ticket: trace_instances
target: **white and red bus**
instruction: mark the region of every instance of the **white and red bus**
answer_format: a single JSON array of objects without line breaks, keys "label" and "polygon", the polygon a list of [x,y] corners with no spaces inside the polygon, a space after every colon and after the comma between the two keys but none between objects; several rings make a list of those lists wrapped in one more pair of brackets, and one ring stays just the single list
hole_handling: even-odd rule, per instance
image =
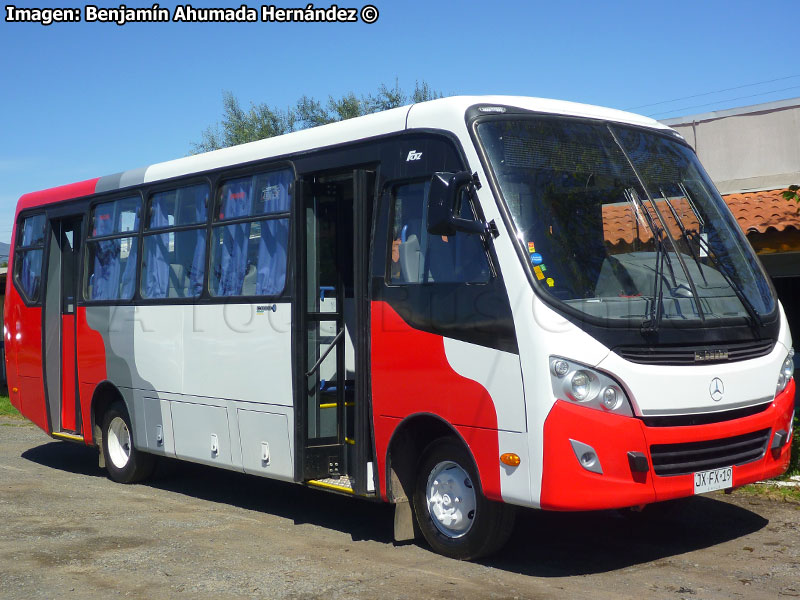
[{"label": "white and red bus", "polygon": [[18,202],[5,307],[5,338],[11,402],[29,419],[55,438],[96,446],[111,478],[124,484],[148,477],[160,455],[394,503],[398,540],[421,532],[436,552],[471,559],[498,549],[511,533],[516,506],[569,511],[629,507],[740,485],[782,473],[788,467],[794,399],[791,341],[787,323],[767,277],[728,209],[684,139],[666,126],[637,115],[572,103],[517,97],[452,97],[24,195]]}]

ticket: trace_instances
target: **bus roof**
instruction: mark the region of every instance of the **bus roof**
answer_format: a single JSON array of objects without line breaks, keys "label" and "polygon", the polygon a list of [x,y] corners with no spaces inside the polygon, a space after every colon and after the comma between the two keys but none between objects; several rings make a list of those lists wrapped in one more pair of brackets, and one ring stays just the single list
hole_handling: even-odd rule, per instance
[{"label": "bus roof", "polygon": [[514,96],[454,96],[401,107],[377,113],[231,147],[154,164],[149,166],[23,195],[17,204],[17,212],[28,208],[92,194],[114,190],[268,158],[283,156],[370,138],[409,129],[423,128],[448,130],[466,133],[465,114],[470,107],[477,105],[494,105],[519,108],[531,111],[612,121],[663,130],[671,130],[666,126],[650,118],[622,111],[566,101]]}]

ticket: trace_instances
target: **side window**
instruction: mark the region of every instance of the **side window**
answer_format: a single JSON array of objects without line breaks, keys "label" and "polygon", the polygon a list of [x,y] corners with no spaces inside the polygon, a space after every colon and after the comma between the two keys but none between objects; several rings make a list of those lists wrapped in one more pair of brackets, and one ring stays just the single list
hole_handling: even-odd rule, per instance
[{"label": "side window", "polygon": [[143,243],[141,286],[140,292],[143,298],[189,298],[198,296],[202,293],[205,264],[207,207],[210,193],[208,185],[199,184],[153,194],[149,201]]},{"label": "side window", "polygon": [[[460,232],[453,236],[430,236],[427,231],[426,212],[429,182],[419,182],[397,186],[394,191],[391,256],[389,263],[389,281],[394,284],[449,283],[487,283],[490,278],[490,269],[483,243],[478,235]],[[464,196],[461,203],[460,217],[474,221],[475,217],[470,201]]]},{"label": "side window", "polygon": [[43,255],[44,249],[45,215],[41,214],[23,219],[20,234],[17,239],[17,247],[15,251],[14,276],[18,286],[27,301],[33,303],[38,302],[41,284]]},{"label": "side window", "polygon": [[218,189],[215,200],[214,223],[211,240],[211,259],[209,277],[209,289],[212,296],[273,296],[282,293],[286,280],[288,239],[289,235],[290,187],[293,177],[291,170],[281,170],[257,174],[225,181]]},{"label": "side window", "polygon": [[134,295],[137,255],[137,237],[130,235],[139,232],[141,201],[137,196],[98,204],[92,209],[86,250],[84,299],[89,300],[130,300]]}]

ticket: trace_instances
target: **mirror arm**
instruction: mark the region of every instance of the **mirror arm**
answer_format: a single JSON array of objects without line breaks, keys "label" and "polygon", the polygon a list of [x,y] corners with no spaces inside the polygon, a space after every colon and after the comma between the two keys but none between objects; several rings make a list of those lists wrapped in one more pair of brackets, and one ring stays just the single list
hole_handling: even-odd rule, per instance
[{"label": "mirror arm", "polygon": [[477,221],[470,220],[457,217],[452,217],[450,222],[457,231],[461,231],[471,233],[483,234],[488,233],[488,228],[487,224]]}]

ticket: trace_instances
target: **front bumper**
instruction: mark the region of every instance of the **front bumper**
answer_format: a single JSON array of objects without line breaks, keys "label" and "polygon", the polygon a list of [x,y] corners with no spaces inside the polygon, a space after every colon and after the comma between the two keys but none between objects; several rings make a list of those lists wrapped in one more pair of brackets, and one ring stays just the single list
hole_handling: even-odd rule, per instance
[{"label": "front bumper", "polygon": [[[774,452],[770,449],[776,431],[790,431],[794,405],[795,383],[792,379],[784,391],[779,393],[767,409],[757,414],[724,422],[692,426],[648,427],[640,419],[610,414],[558,399],[545,421],[544,432],[541,508],[553,510],[592,510],[627,507],[694,495],[694,478],[693,473],[663,476],[655,475],[650,449],[654,445],[718,440],[770,429],[765,453],[759,459],[740,465],[733,465],[733,487],[781,475],[789,466],[791,438]],[[570,440],[589,446],[596,452],[603,473],[590,471],[582,466]],[[648,468],[647,472],[635,470],[628,455],[629,451],[646,456]]]}]

